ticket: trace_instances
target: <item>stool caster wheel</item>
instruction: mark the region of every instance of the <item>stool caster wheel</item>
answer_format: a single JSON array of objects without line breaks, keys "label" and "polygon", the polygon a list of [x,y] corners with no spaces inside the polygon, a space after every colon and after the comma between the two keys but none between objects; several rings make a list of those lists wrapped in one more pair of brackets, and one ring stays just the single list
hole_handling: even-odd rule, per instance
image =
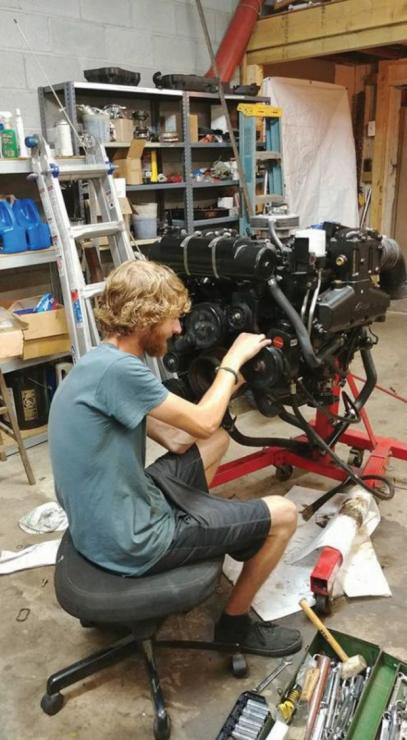
[{"label": "stool caster wheel", "polygon": [[96,625],[93,622],[81,619],[80,621],[80,625],[84,628],[92,628]]},{"label": "stool caster wheel", "polygon": [[291,465],[287,464],[286,465],[276,466],[275,476],[277,480],[283,482],[289,480],[293,473],[294,468]]},{"label": "stool caster wheel", "polygon": [[237,678],[243,678],[247,676],[248,672],[248,665],[245,656],[241,653],[234,653],[231,658],[231,668],[233,675]]},{"label": "stool caster wheel", "polygon": [[317,614],[323,616],[329,616],[332,612],[332,604],[331,600],[328,595],[318,594],[314,594],[316,603],[315,604],[314,609]]},{"label": "stool caster wheel", "polygon": [[165,713],[165,717],[156,717],[154,721],[153,729],[154,735],[155,740],[169,740],[171,733],[171,720],[169,716]]},{"label": "stool caster wheel", "polygon": [[64,696],[60,693],[56,693],[54,694],[44,694],[41,700],[41,708],[47,715],[52,716],[58,713],[62,709],[64,702]]}]

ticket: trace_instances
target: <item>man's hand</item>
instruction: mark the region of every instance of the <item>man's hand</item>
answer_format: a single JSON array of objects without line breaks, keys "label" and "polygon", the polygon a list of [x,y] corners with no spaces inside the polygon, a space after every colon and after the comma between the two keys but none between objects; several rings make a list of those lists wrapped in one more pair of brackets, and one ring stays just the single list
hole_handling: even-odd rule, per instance
[{"label": "man's hand", "polygon": [[266,338],[265,334],[241,333],[235,340],[224,357],[221,364],[232,367],[233,370],[239,371],[242,365],[253,357],[262,349],[271,344],[271,340]]}]

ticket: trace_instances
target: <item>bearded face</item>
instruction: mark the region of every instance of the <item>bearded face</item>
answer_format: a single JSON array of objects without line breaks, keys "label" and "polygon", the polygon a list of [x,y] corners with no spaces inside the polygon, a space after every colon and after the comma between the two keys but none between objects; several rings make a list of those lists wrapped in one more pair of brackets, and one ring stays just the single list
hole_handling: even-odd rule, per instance
[{"label": "bearded face", "polygon": [[175,334],[179,334],[181,331],[180,323],[178,319],[168,319],[144,331],[140,338],[140,343],[143,349],[143,352],[147,354],[151,357],[162,357],[167,351],[168,340]]}]

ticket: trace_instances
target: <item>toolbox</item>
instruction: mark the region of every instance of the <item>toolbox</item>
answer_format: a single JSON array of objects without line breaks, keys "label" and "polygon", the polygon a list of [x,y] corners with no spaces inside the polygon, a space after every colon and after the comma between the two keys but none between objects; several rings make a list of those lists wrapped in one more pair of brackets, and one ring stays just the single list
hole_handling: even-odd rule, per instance
[{"label": "toolbox", "polygon": [[[355,712],[346,734],[341,734],[341,740],[380,740],[382,718],[392,696],[398,672],[407,674],[407,664],[382,650],[375,644],[335,630],[329,630],[348,655],[362,655],[371,671],[358,700]],[[266,700],[260,693],[246,691],[239,696],[215,740],[228,740],[234,737],[233,730],[245,712],[248,702],[260,702],[263,710],[264,722],[259,729],[255,740],[266,740],[274,724],[274,718],[279,716],[276,709],[281,700],[281,679],[279,688],[272,684]],[[319,632],[313,638],[307,652],[307,656],[326,655],[334,661],[338,658]],[[302,704],[295,713],[288,729],[288,740],[299,737],[298,732],[305,726],[306,716],[306,705]],[[297,671],[285,685],[284,695],[288,695],[295,688]]]},{"label": "toolbox", "polygon": [[[361,654],[372,670],[361,695],[351,724],[344,740],[378,740],[380,735],[381,719],[390,699],[398,671],[407,672],[407,664],[391,655],[381,650],[378,645],[335,630],[330,630],[335,638],[349,655]],[[337,660],[336,655],[321,635],[317,632],[308,650],[309,655],[323,654]],[[291,686],[295,684],[295,678],[292,679]]]}]

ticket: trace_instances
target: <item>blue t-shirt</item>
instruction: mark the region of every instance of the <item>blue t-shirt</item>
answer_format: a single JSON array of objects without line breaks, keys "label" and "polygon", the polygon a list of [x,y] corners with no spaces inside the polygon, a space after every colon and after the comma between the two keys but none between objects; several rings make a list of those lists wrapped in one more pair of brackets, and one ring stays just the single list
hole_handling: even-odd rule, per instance
[{"label": "blue t-shirt", "polygon": [[49,446],[57,498],[67,513],[71,535],[75,546],[85,557],[105,568],[128,575],[141,575],[160,559],[171,543],[175,526],[174,515],[163,494],[144,471],[146,434],[145,429],[145,416],[166,399],[168,391],[140,359],[105,342],[84,355],[59,386],[52,402],[49,419]]}]

